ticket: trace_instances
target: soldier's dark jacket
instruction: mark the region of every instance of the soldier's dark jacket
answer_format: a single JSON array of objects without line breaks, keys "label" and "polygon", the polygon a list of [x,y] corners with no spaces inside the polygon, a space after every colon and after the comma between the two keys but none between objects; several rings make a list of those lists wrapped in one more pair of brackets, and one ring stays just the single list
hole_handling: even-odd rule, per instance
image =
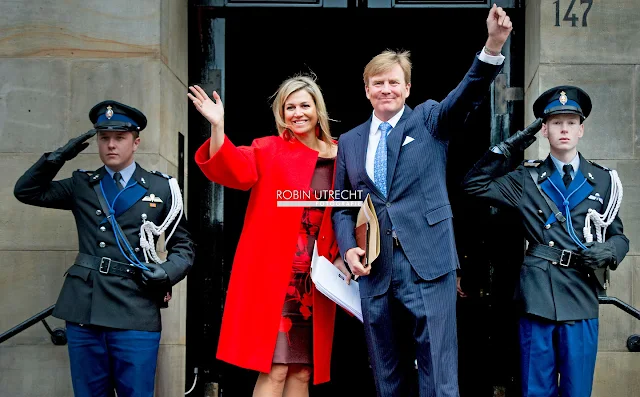
[{"label": "soldier's dark jacket", "polygon": [[[553,222],[548,229],[544,227],[552,212],[532,179],[525,162],[515,170],[505,175],[503,171],[504,155],[488,151],[466,176],[462,188],[469,194],[486,199],[497,207],[504,206],[516,209],[520,215],[528,243],[536,243],[577,252],[581,251],[558,220]],[[555,321],[567,321],[597,318],[599,286],[593,275],[583,269],[553,265],[550,261],[534,256],[526,255],[520,271],[520,279],[515,298],[523,312]],[[588,194],[570,210],[573,227],[577,236],[584,242],[583,229],[587,212],[591,208],[602,214],[607,207],[611,188],[611,179],[607,169],[587,160],[580,153],[580,165],[576,175],[581,172],[591,187]],[[617,259],[610,269],[615,270],[628,251],[630,243],[623,233],[623,224],[617,215],[613,222],[606,230],[606,241],[611,241],[615,246]],[[558,171],[549,155],[542,163],[526,164],[536,167],[539,185]],[[592,232],[595,240],[595,230],[592,224]]]},{"label": "soldier's dark jacket", "polygon": [[[72,265],[65,274],[65,280],[53,313],[54,316],[72,322],[130,330],[161,331],[160,309],[163,300],[158,298],[158,291],[147,290],[136,277],[132,278],[111,274],[103,274],[98,271],[76,265]],[[52,181],[64,164],[46,161],[46,153],[16,182],[14,196],[23,203],[41,207],[71,210],[75,218],[79,244],[79,252],[97,257],[107,257],[115,261],[128,263],[117,246],[113,229],[102,210],[94,186],[104,179],[104,183],[115,183],[103,166],[95,172],[75,171],[71,178]],[[134,189],[125,189],[114,205],[116,218],[138,258],[144,264],[144,259],[139,236],[143,213],[147,220],[159,225],[164,221],[171,206],[171,193],[168,180],[160,174],[148,172],[137,164],[128,186],[137,181],[138,186]],[[167,260],[162,265],[169,277],[172,286],[185,277],[193,262],[194,247],[186,227],[186,220],[183,216],[167,246]],[[153,194],[163,200],[152,207],[148,201],[142,201],[143,197]]]}]

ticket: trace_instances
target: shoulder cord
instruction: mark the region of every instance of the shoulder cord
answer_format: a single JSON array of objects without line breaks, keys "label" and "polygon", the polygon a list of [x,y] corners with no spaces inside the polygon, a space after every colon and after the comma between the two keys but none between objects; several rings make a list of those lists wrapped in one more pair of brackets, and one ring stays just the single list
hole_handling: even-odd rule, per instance
[{"label": "shoulder cord", "polygon": [[168,214],[163,223],[159,226],[145,219],[142,224],[140,231],[140,245],[143,250],[146,263],[149,263],[149,259],[158,264],[165,262],[157,254],[155,247],[155,241],[153,236],[159,236],[166,231],[172,222],[177,218],[174,226],[170,233],[165,240],[165,245],[164,249],[166,250],[166,246],[178,225],[183,215],[183,202],[182,197],[178,183],[174,177],[168,180],[171,192],[171,207]]},{"label": "shoulder cord", "polygon": [[596,242],[604,242],[607,228],[614,220],[619,210],[623,195],[623,190],[621,182],[616,170],[610,170],[609,174],[611,178],[611,190],[608,205],[603,215],[593,209],[589,209],[585,219],[585,225],[583,231],[584,236],[587,243],[593,242],[593,236],[591,232],[591,221],[594,224],[596,233]]}]

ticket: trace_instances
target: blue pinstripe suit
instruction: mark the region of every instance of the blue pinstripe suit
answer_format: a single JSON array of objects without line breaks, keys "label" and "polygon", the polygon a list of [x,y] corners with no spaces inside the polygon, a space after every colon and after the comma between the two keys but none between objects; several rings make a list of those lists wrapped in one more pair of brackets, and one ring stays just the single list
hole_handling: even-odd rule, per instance
[{"label": "blue pinstripe suit", "polygon": [[[457,347],[455,313],[455,270],[459,267],[455,245],[451,210],[446,187],[446,161],[448,140],[451,132],[459,129],[470,111],[483,99],[501,67],[482,62],[476,58],[460,84],[441,102],[429,100],[412,110],[405,105],[404,114],[387,138],[387,198],[377,189],[364,169],[371,119],[341,136],[339,141],[335,180],[336,190],[362,191],[364,197],[370,192],[378,217],[381,230],[381,254],[371,265],[371,274],[360,279],[360,286],[366,338],[379,396],[406,396],[415,388],[415,381],[411,381],[413,357],[418,359],[420,396],[458,396],[457,375]],[[342,254],[356,246],[354,231],[357,209],[336,207],[332,216],[338,243]],[[396,231],[401,247],[394,246],[391,229]],[[415,140],[403,145],[407,136]]]}]

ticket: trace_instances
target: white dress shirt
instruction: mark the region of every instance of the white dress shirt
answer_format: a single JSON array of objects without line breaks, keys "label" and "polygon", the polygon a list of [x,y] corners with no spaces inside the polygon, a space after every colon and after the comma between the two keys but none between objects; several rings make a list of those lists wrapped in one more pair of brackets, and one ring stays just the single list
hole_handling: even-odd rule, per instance
[{"label": "white dress shirt", "polygon": [[[366,161],[365,165],[366,171],[371,180],[374,181],[374,165],[375,155],[379,141],[381,137],[381,132],[378,127],[384,122],[376,117],[374,112],[372,117],[372,121],[370,126],[369,139],[366,155]],[[387,122],[394,128],[402,116],[405,110],[404,105],[399,112]],[[387,137],[394,133],[392,128]]]}]

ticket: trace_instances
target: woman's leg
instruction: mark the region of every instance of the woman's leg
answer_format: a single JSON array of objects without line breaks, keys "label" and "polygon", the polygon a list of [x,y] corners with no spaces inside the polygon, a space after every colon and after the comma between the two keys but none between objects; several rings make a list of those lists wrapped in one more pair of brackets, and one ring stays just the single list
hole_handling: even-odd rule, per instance
[{"label": "woman's leg", "polygon": [[288,366],[283,364],[272,364],[271,371],[268,373],[260,373],[256,382],[253,394],[253,397],[282,397],[288,372]]},{"label": "woman's leg", "polygon": [[287,375],[285,384],[283,397],[309,397],[309,383],[311,375],[311,367],[306,365],[290,365]]}]

